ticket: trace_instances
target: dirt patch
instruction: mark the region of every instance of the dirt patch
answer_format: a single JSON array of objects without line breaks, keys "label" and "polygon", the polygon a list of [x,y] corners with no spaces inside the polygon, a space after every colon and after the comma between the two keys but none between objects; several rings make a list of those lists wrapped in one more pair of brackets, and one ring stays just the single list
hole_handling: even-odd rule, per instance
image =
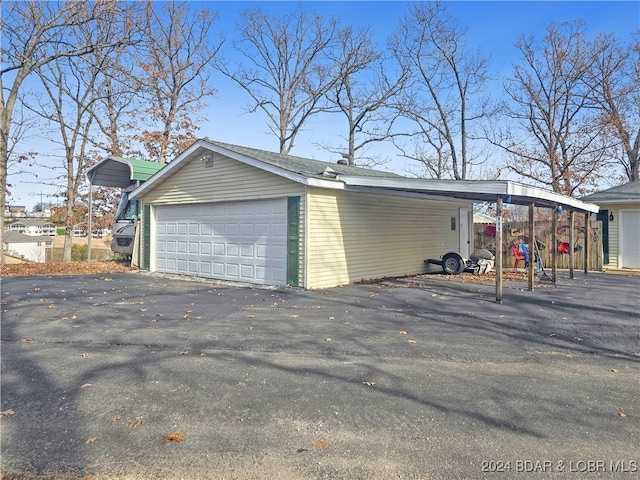
[{"label": "dirt patch", "polygon": [[118,261],[84,262],[75,261],[75,262],[24,263],[18,264],[0,264],[0,274],[3,278],[10,277],[39,276],[66,275],[80,275],[128,272],[138,270],[132,267],[127,263]]}]

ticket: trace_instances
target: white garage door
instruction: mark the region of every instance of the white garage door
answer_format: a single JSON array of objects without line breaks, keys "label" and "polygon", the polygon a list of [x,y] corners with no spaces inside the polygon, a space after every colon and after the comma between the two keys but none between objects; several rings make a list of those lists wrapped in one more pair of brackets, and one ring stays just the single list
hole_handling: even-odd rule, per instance
[{"label": "white garage door", "polygon": [[276,200],[196,205],[160,206],[156,210],[155,269],[160,272],[193,275],[212,278],[272,285],[286,285],[287,207],[287,199]]},{"label": "white garage door", "polygon": [[628,210],[621,210],[619,215],[620,229],[620,266],[624,268],[631,268],[635,269],[640,268],[640,211]]}]

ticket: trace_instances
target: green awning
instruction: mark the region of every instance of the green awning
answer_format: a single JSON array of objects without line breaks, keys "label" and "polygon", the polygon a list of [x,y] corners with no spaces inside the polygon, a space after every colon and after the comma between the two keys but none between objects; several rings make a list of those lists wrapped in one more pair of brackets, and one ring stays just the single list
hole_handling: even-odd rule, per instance
[{"label": "green awning", "polygon": [[161,163],[121,157],[112,156],[106,158],[87,170],[86,177],[90,184],[96,186],[108,186],[125,188],[138,182],[143,183],[166,165]]}]

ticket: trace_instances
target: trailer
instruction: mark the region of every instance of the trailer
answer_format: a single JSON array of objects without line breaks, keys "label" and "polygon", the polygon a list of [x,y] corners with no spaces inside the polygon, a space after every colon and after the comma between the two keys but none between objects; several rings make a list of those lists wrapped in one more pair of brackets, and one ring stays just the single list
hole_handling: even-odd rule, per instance
[{"label": "trailer", "polygon": [[424,260],[424,264],[431,264],[440,265],[445,273],[449,275],[455,275],[460,274],[466,271],[481,275],[487,273],[493,269],[495,261],[495,255],[486,249],[480,249],[473,252],[468,259],[464,258],[459,252],[449,252],[443,255],[438,259],[431,258]]},{"label": "trailer", "polygon": [[114,156],[109,156],[87,170],[86,177],[90,187],[96,186],[119,187],[123,189],[112,228],[113,236],[111,246],[112,252],[131,257],[134,253],[136,233],[140,217],[141,209],[139,200],[129,200],[129,194],[166,165],[161,163]]}]

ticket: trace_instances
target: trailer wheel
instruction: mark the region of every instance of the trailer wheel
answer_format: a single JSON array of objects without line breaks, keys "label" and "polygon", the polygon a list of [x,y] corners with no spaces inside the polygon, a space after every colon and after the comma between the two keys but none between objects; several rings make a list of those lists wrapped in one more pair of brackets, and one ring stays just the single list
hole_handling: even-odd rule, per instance
[{"label": "trailer wheel", "polygon": [[465,263],[460,255],[456,253],[451,252],[446,254],[442,257],[442,267],[444,272],[449,275],[460,274],[465,271]]}]

